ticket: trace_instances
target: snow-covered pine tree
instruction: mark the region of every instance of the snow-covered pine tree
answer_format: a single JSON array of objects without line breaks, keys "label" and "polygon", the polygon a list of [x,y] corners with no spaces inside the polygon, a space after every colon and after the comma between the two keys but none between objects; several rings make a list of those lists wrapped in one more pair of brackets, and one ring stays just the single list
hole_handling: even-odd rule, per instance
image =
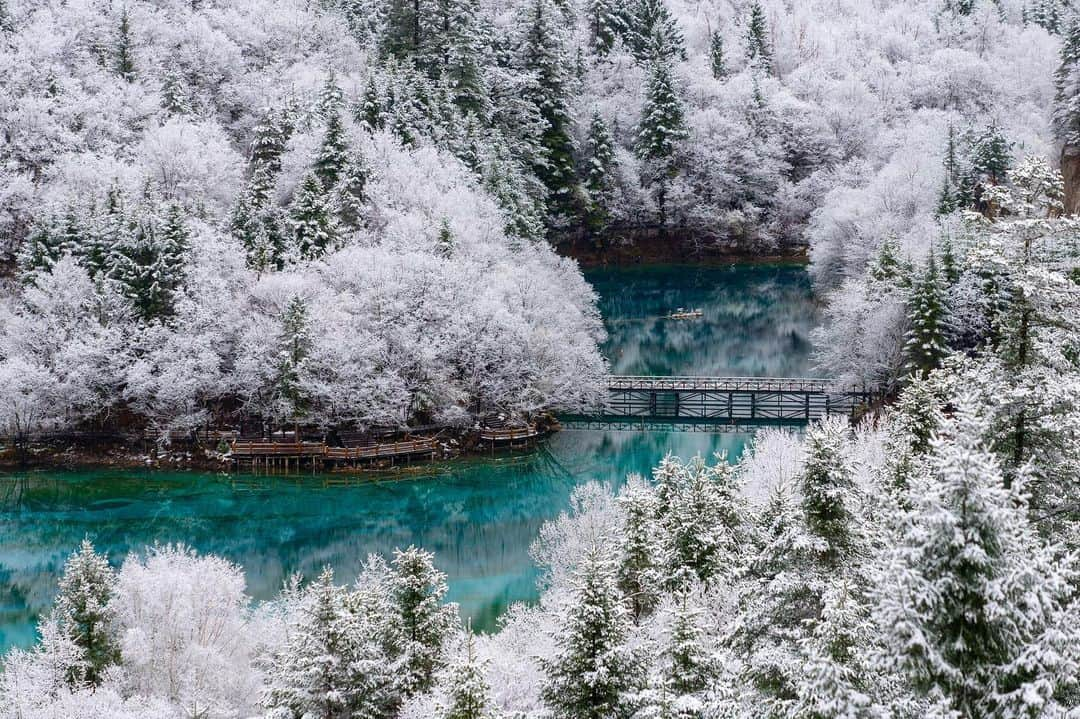
[{"label": "snow-covered pine tree", "polygon": [[901,542],[880,572],[875,613],[884,646],[880,661],[886,670],[899,670],[923,694],[942,697],[957,716],[967,719],[1000,719],[1058,715],[1058,691],[1071,681],[1080,639],[1076,623],[1066,620],[1076,575],[1073,559],[1046,545],[1029,522],[1022,480],[1007,491],[997,458],[982,445],[988,428],[973,399],[961,396],[957,401],[957,410],[946,431],[933,441],[931,473]]},{"label": "snow-covered pine tree", "polygon": [[370,173],[364,156],[358,150],[354,150],[349,154],[337,187],[336,205],[340,222],[344,228],[353,229],[358,229],[363,226],[368,207],[367,186]]},{"label": "snow-covered pine tree", "polygon": [[187,269],[190,234],[185,222],[184,211],[178,202],[170,202],[166,210],[158,235],[158,251],[155,264],[151,270],[161,298],[156,316],[166,316],[173,313],[176,296],[182,286]]},{"label": "snow-covered pine tree", "polygon": [[677,704],[684,707],[695,704],[697,698],[717,676],[718,668],[712,655],[705,646],[705,633],[701,625],[703,612],[691,602],[688,593],[681,593],[674,606],[669,640],[666,652],[668,663],[668,686],[678,697]]},{"label": "snow-covered pine tree", "polygon": [[599,113],[594,111],[590,123],[586,140],[586,160],[585,187],[588,192],[589,203],[587,217],[590,228],[595,232],[603,231],[610,223],[614,201],[616,162],[614,141],[607,124]]},{"label": "snow-covered pine tree", "polygon": [[116,577],[105,556],[97,553],[89,539],[84,539],[79,549],[71,554],[65,565],[51,619],[63,635],[77,647],[79,660],[71,665],[67,678],[70,684],[99,684],[106,669],[120,661],[120,652],[118,640],[111,625],[111,614],[108,607]]},{"label": "snow-covered pine tree", "polygon": [[349,150],[340,112],[331,110],[326,116],[324,136],[314,162],[313,171],[322,182],[324,189],[329,191],[336,185],[342,174],[349,157]]},{"label": "snow-covered pine tree", "polygon": [[623,526],[620,535],[620,549],[616,576],[618,586],[625,596],[632,618],[637,621],[648,615],[658,603],[665,580],[664,572],[667,562],[657,520],[659,505],[654,489],[637,476],[631,478],[619,494],[618,503],[623,515]]},{"label": "snow-covered pine tree", "polygon": [[254,129],[253,138],[251,145],[251,161],[253,168],[253,173],[264,167],[270,178],[274,177],[280,168],[280,158],[284,151],[288,136],[285,119],[282,112],[269,107],[263,109],[261,119]]},{"label": "snow-covered pine tree", "polygon": [[319,116],[326,120],[332,115],[341,113],[345,101],[344,92],[337,81],[337,75],[332,67],[327,70],[327,76],[319,93],[316,109]]},{"label": "snow-covered pine tree", "polygon": [[760,2],[755,1],[750,4],[747,23],[746,44],[746,57],[750,66],[771,73],[773,59],[768,27],[765,12]]},{"label": "snow-covered pine tree", "polygon": [[440,221],[439,229],[436,237],[435,246],[435,251],[437,255],[445,259],[450,259],[453,255],[455,250],[456,242],[454,234],[448,219],[444,217]]},{"label": "snow-covered pine tree", "polygon": [[656,201],[660,225],[667,224],[667,195],[670,182],[678,173],[677,153],[680,144],[687,136],[683,106],[669,65],[662,61],[653,61],[650,66],[645,100],[640,121],[637,128],[636,147],[637,154],[647,164],[643,171],[643,182],[651,188]]},{"label": "snow-covered pine tree", "polygon": [[642,659],[628,644],[631,622],[624,602],[616,584],[614,561],[601,546],[595,545],[587,550],[574,579],[573,595],[561,619],[556,638],[557,653],[553,659],[541,661],[546,676],[541,697],[555,715],[563,719],[629,719],[633,713],[631,695],[641,688],[643,681]]},{"label": "snow-covered pine tree", "polygon": [[376,634],[363,618],[350,610],[348,592],[333,584],[333,571],[326,567],[314,584],[306,590],[302,602],[301,616],[292,628],[286,645],[272,660],[263,699],[264,706],[270,710],[269,717],[317,717],[321,719],[348,719],[392,716],[401,700],[389,660],[379,652]]},{"label": "snow-covered pine tree", "polygon": [[484,58],[484,43],[481,34],[478,0],[447,0],[448,34],[443,76],[450,86],[454,104],[463,114],[471,114],[486,121],[491,114],[491,99],[485,75]]},{"label": "snow-covered pine tree", "polygon": [[723,36],[719,30],[714,30],[710,35],[710,47],[709,54],[710,68],[713,78],[720,80],[725,78],[728,74],[727,62],[725,56]]},{"label": "snow-covered pine tree", "polygon": [[670,64],[680,60],[686,61],[687,57],[684,37],[678,23],[667,6],[665,0],[635,0],[628,29],[629,43],[638,62],[644,64],[661,62]]},{"label": "snow-covered pine tree", "polygon": [[578,193],[573,159],[575,151],[571,134],[572,124],[569,109],[568,69],[562,28],[559,24],[560,11],[551,0],[530,0],[520,21],[522,39],[522,65],[536,75],[536,85],[530,87],[529,101],[538,109],[543,122],[543,129],[540,136],[540,155],[533,160],[533,171],[547,189],[547,205],[551,219],[567,218],[576,215],[575,201]]},{"label": "snow-covered pine tree", "polygon": [[414,547],[395,551],[392,564],[393,572],[391,583],[394,611],[392,638],[396,655],[402,658],[401,686],[407,695],[427,691],[432,685],[436,672],[445,665],[445,644],[459,625],[456,605],[443,603],[447,590],[446,575],[435,567],[432,553]]},{"label": "snow-covered pine tree", "polygon": [[798,698],[797,686],[802,674],[803,655],[799,643],[806,638],[818,616],[821,581],[815,574],[808,549],[815,543],[806,533],[801,512],[792,495],[792,489],[782,484],[773,488],[765,505],[756,517],[746,569],[735,589],[738,609],[726,639],[728,647],[741,663],[740,678],[754,698],[754,705],[769,706],[769,716],[784,716]]},{"label": "snow-covered pine tree", "polygon": [[1012,164],[1011,145],[1002,133],[996,123],[990,123],[974,141],[971,152],[972,172],[980,182],[996,185],[1004,181]]},{"label": "snow-covered pine tree", "polygon": [[133,82],[135,78],[135,65],[133,55],[133,40],[127,8],[123,7],[121,11],[118,25],[115,51],[115,68],[120,77],[129,82]]},{"label": "snow-covered pine tree", "polygon": [[810,427],[804,440],[805,462],[800,479],[802,499],[801,506],[807,532],[815,541],[815,561],[827,570],[835,570],[846,564],[857,547],[860,533],[852,463],[846,421],[838,418],[828,418]]},{"label": "snow-covered pine tree", "polygon": [[320,178],[312,171],[306,175],[297,191],[290,208],[288,223],[292,230],[293,248],[300,259],[316,259],[333,247],[337,237],[337,230],[328,196]]},{"label": "snow-covered pine tree", "polygon": [[1069,24],[1063,36],[1060,58],[1060,64],[1054,76],[1055,83],[1054,126],[1055,133],[1059,140],[1069,146],[1080,146],[1080,18],[1074,18]]},{"label": "snow-covered pine tree", "polygon": [[421,40],[421,15],[422,9],[420,0],[388,0],[385,13],[385,22],[379,44],[380,53],[383,58],[395,58],[399,60],[410,60],[420,48]]},{"label": "snow-covered pine tree", "polygon": [[625,36],[627,29],[625,24],[626,13],[619,0],[589,0],[587,8],[588,15],[589,47],[596,56],[603,57],[609,54],[620,37]]},{"label": "snow-covered pine tree", "polygon": [[738,564],[738,553],[742,538],[739,489],[733,468],[722,455],[713,466],[709,465],[698,455],[685,464],[679,483],[670,497],[667,509],[661,518],[671,568],[669,572],[670,580],[677,586],[696,580],[708,581],[724,567],[732,568]]},{"label": "snow-covered pine tree", "polygon": [[476,655],[474,637],[470,628],[466,633],[465,654],[450,667],[446,680],[446,706],[440,708],[439,719],[497,719],[499,714],[491,697],[491,691],[484,673],[484,666]]},{"label": "snow-covered pine tree", "polygon": [[162,108],[170,115],[187,115],[192,113],[192,107],[189,90],[184,79],[183,74],[179,66],[174,63],[168,69],[162,82],[161,97]]},{"label": "snow-covered pine tree", "polygon": [[82,221],[73,208],[69,208],[58,223],[54,218],[38,224],[20,248],[18,262],[21,273],[27,278],[33,273],[40,270],[49,271],[65,254],[80,258],[88,241]]},{"label": "snow-covered pine tree", "polygon": [[299,420],[307,415],[310,408],[310,398],[303,384],[303,369],[310,353],[311,343],[307,303],[299,294],[291,298],[282,315],[280,333],[278,337],[274,382],[274,397],[275,413],[280,420],[293,422],[297,429]]},{"label": "snow-covered pine tree", "polygon": [[920,277],[912,284],[908,304],[909,329],[906,335],[904,349],[906,370],[913,374],[925,374],[937,368],[949,351],[946,336],[945,295],[933,250],[930,252],[926,267]]},{"label": "snow-covered pine tree", "polygon": [[1064,17],[1075,10],[1070,5],[1072,0],[1031,0],[1030,4],[1024,6],[1022,13],[1022,21],[1026,24],[1036,24],[1053,34],[1057,34],[1061,32]]}]

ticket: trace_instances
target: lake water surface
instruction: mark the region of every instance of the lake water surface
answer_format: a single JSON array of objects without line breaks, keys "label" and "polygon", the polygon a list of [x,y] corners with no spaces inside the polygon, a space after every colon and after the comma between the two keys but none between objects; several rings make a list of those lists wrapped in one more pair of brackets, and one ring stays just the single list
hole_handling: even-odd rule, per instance
[{"label": "lake water surface", "polygon": [[[477,629],[492,630],[509,602],[535,600],[537,573],[528,551],[542,524],[566,508],[573,487],[590,480],[620,483],[629,472],[647,473],[668,451],[685,456],[725,451],[736,457],[749,437],[742,435],[569,431],[556,435],[537,452],[494,458],[473,458],[419,468],[391,478],[270,478],[204,473],[124,470],[38,471],[0,475],[0,651],[33,643],[37,616],[48,610],[64,560],[86,535],[115,562],[151,543],[182,542],[240,563],[245,568],[249,593],[258,600],[272,597],[291,572],[314,576],[326,563],[334,567],[339,581],[350,581],[365,555],[415,544],[437,553],[437,563],[449,575],[450,595]],[[586,273],[598,292],[610,336],[604,347],[614,374],[800,376],[810,374],[809,333],[817,320],[808,277],[801,266],[609,268]],[[674,321],[663,316],[678,307],[702,309],[702,320]]]}]

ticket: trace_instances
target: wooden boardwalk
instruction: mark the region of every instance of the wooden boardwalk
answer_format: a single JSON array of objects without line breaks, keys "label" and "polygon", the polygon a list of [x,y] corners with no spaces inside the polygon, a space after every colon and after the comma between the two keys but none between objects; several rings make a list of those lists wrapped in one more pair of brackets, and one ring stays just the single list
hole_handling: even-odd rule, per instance
[{"label": "wooden boardwalk", "polygon": [[646,429],[664,423],[700,427],[699,431],[714,431],[722,425],[799,424],[834,415],[852,415],[874,403],[878,397],[877,393],[865,387],[838,387],[833,381],[819,378],[798,378],[654,376],[616,376],[609,377],[607,401],[591,413],[565,416],[560,419],[567,428],[607,425],[611,428]]},{"label": "wooden boardwalk", "polygon": [[230,443],[230,456],[236,469],[246,466],[254,471],[263,470],[268,472],[281,470],[288,472],[306,465],[314,471],[336,467],[369,465],[384,461],[395,462],[400,459],[409,460],[416,458],[435,459],[440,449],[437,437],[422,438],[352,447],[331,447],[322,442],[278,442],[235,440]]}]

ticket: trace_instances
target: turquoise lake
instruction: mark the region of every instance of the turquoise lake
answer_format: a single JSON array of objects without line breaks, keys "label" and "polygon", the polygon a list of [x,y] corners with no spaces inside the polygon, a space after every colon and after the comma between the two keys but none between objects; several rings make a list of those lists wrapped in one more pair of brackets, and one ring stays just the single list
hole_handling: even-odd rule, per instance
[{"label": "turquoise lake", "polygon": [[[735,458],[749,439],[747,435],[616,431],[564,431],[534,452],[413,468],[406,473],[358,478],[272,478],[189,472],[95,470],[33,472],[0,474],[0,651],[33,643],[37,616],[48,611],[65,558],[86,535],[117,564],[128,553],[154,543],[181,542],[229,558],[245,567],[249,593],[256,599],[272,598],[290,573],[316,574],[324,565],[334,566],[339,581],[350,581],[364,556],[414,544],[432,551],[449,578],[451,598],[478,629],[492,630],[509,602],[534,600],[538,595],[537,572],[528,551],[542,524],[566,508],[573,487],[591,480],[619,483],[631,472],[646,473],[669,451],[684,456],[725,451]],[[603,349],[616,374],[802,376],[810,374],[810,332],[817,320],[809,279],[802,267],[785,265],[724,267],[665,267],[602,269],[586,273],[597,291],[610,336]],[[690,321],[665,320],[665,314],[680,307],[702,309],[703,319]]]}]

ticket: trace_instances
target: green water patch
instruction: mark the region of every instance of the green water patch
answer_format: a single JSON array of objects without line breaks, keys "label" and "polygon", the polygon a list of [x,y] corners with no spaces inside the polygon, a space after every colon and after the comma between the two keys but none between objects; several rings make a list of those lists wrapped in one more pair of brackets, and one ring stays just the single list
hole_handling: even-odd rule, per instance
[{"label": "green water patch", "polygon": [[[617,431],[570,431],[559,433],[531,454],[468,458],[446,464],[421,466],[400,474],[346,479],[339,477],[262,477],[189,472],[96,470],[27,472],[0,475],[0,650],[33,643],[36,620],[49,609],[65,558],[86,535],[115,562],[154,543],[181,542],[228,558],[244,566],[250,595],[259,600],[272,598],[292,572],[313,576],[325,565],[333,566],[340,581],[350,581],[368,553],[387,553],[414,543],[435,553],[450,582],[450,596],[479,630],[492,630],[510,602],[536,600],[538,571],[528,552],[542,524],[566,509],[573,488],[592,479],[618,485],[630,473],[647,473],[668,451],[683,456],[724,452],[736,458],[749,439],[746,435]],[[803,375],[809,371],[809,332],[816,319],[808,281],[801,267],[786,266],[707,268],[671,267],[593,271],[587,275],[597,289],[610,336],[605,349],[616,373],[766,375]],[[703,309],[701,320],[677,321],[662,318],[679,307]]]}]

